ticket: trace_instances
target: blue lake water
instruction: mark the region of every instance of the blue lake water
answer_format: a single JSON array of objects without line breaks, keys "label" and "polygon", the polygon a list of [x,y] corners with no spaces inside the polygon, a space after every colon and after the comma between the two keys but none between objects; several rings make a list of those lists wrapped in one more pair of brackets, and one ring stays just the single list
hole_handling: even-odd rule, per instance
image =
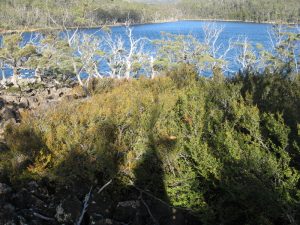
[{"label": "blue lake water", "polygon": [[[201,41],[203,41],[204,37],[202,26],[208,23],[210,23],[206,21],[179,21],[175,22],[169,22],[165,23],[153,24],[133,25],[133,34],[135,38],[145,37],[151,40],[156,40],[162,38],[162,33],[166,33],[186,35],[192,35]],[[254,46],[258,43],[262,44],[267,50],[271,45],[270,40],[268,32],[272,29],[272,25],[270,24],[245,23],[239,22],[215,22],[215,25],[225,27],[219,38],[218,42],[223,44],[225,49],[230,39],[236,39],[241,36],[246,36],[250,42]],[[126,41],[125,32],[125,27],[121,26],[111,27],[111,31],[114,36],[122,36]],[[104,35],[103,32],[96,28],[90,28],[88,29],[81,29],[80,32],[90,34],[94,34],[99,36]],[[151,42],[145,43],[145,50],[149,52],[155,52],[155,48]],[[35,33],[23,33],[25,41],[26,41]],[[236,65],[232,64],[231,69],[235,71],[239,69]],[[9,69],[6,70],[7,76],[11,73]],[[228,60],[230,63],[230,54]]]}]

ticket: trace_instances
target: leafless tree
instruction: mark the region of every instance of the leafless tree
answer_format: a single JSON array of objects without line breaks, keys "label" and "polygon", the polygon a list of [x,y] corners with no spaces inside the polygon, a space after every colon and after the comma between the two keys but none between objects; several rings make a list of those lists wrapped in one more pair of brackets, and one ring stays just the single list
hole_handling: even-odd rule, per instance
[{"label": "leafless tree", "polygon": [[272,48],[269,50],[265,50],[263,59],[266,67],[267,65],[269,69],[274,70],[285,67],[288,64],[290,68],[295,74],[298,74],[300,69],[299,67],[300,51],[300,40],[299,33],[300,29],[298,25],[294,26],[295,27],[290,27],[286,25],[276,25],[269,31],[268,31],[270,43]]},{"label": "leafless tree", "polygon": [[[126,38],[119,36],[115,37],[109,32],[104,36],[105,47],[107,51],[106,58],[107,63],[110,69],[109,76],[116,78],[124,78],[128,79],[137,73],[143,66],[147,60],[146,59],[148,56],[145,51],[144,44],[149,39],[143,38],[135,38],[133,34],[133,29],[128,22],[125,28]],[[126,41],[128,41],[128,46],[126,46]]]},{"label": "leafless tree", "polygon": [[[70,43],[72,47],[74,50],[74,62],[73,60],[74,65],[78,64],[79,62],[80,66],[80,71],[77,75],[78,80],[79,82],[82,86],[86,86],[91,78],[103,78],[103,74],[99,71],[99,64],[102,59],[103,52],[100,49],[101,39],[96,36],[93,34],[91,35],[82,33],[76,35],[73,42]],[[80,72],[85,72],[87,76],[87,80],[83,81],[80,76]]]},{"label": "leafless tree", "polygon": [[257,54],[254,49],[247,37],[239,37],[234,43],[235,54],[234,61],[240,66],[240,70],[242,71],[246,71],[250,69],[253,69],[258,66],[258,63],[260,60],[257,55]]},{"label": "leafless tree", "polygon": [[220,26],[218,25],[214,22],[210,23],[205,23],[202,27],[204,35],[204,43],[206,47],[206,51],[209,56],[213,59],[211,63],[210,64],[213,70],[216,66],[217,67],[225,71],[229,71],[227,63],[227,58],[228,54],[233,48],[233,43],[232,39],[229,39],[228,44],[228,46],[224,45],[224,42],[220,41],[220,36],[224,30],[224,26]]}]

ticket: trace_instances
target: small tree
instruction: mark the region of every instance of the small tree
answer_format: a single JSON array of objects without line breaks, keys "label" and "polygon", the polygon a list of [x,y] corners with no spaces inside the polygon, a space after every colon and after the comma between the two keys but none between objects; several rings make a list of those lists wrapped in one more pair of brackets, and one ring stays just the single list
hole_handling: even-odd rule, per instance
[{"label": "small tree", "polygon": [[269,34],[271,45],[272,46],[271,50],[262,50],[261,52],[262,58],[262,62],[267,69],[272,72],[278,72],[285,75],[295,74],[299,74],[300,68],[300,34],[297,27],[291,27],[279,25],[273,27],[272,31]]},{"label": "small tree", "polygon": [[163,38],[154,42],[158,48],[157,53],[158,56],[155,64],[157,68],[161,70],[168,69],[172,69],[178,65],[178,63],[192,64],[195,65],[199,73],[205,70],[205,62],[208,57],[204,56],[205,46],[201,43],[195,38],[191,35],[176,35],[163,33]]},{"label": "small tree", "polygon": [[110,69],[109,76],[119,78],[124,78],[128,79],[133,76],[138,74],[142,70],[146,67],[144,67],[149,61],[149,57],[144,48],[144,44],[149,39],[145,38],[141,38],[135,39],[133,33],[133,29],[128,22],[125,29],[126,35],[127,40],[128,38],[128,46],[125,45],[125,39],[119,36],[114,38],[111,33],[108,31],[104,39],[104,44],[105,42],[104,48],[109,52],[104,56]]},{"label": "small tree", "polygon": [[[74,71],[76,74],[77,79],[80,85],[86,90],[90,79],[94,77],[95,78],[103,78],[103,74],[100,73],[99,69],[99,65],[101,60],[104,53],[100,49],[101,39],[94,35],[82,34],[84,33],[78,34],[78,32],[71,43],[71,47],[73,51],[73,56],[72,58]],[[83,80],[81,78],[81,73],[85,73],[87,79]]]},{"label": "small tree", "polygon": [[35,76],[40,80],[51,70],[52,79],[54,79],[56,83],[60,83],[61,81],[65,81],[73,76],[73,70],[71,62],[72,62],[72,51],[70,47],[68,42],[60,37],[59,38],[59,34],[55,33],[56,34],[50,34],[45,37],[36,45],[37,51],[27,62],[27,66],[35,70]]},{"label": "small tree", "polygon": [[209,61],[209,65],[213,71],[218,68],[219,68],[224,71],[229,71],[227,62],[227,58],[228,54],[232,49],[232,41],[233,40],[229,39],[228,44],[228,46],[224,45],[224,43],[220,41],[220,36],[224,30],[224,26],[219,26],[215,23],[205,23],[202,28],[204,35],[204,44],[206,49],[205,51],[205,55],[209,56],[210,60]]},{"label": "small tree", "polygon": [[13,85],[16,86],[18,85],[18,80],[20,73],[20,69],[23,69],[24,64],[28,61],[30,57],[36,53],[36,48],[33,44],[29,44],[23,45],[22,44],[23,39],[22,34],[14,34],[12,35],[5,36],[4,35],[2,48],[0,50],[0,59],[9,67],[13,70],[12,81]]},{"label": "small tree", "polygon": [[[251,71],[256,70],[258,70],[259,65],[258,65],[260,60],[259,57],[256,52],[255,52],[253,47],[250,42],[249,42],[247,37],[239,37],[237,41],[234,42],[235,58],[235,63],[237,63],[240,68],[241,72]],[[262,47],[260,46],[256,46],[260,49]]]}]

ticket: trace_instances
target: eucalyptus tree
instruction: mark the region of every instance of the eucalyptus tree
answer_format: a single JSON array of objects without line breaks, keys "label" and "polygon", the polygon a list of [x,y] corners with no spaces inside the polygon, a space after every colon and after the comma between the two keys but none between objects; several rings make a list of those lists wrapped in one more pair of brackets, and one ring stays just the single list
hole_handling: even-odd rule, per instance
[{"label": "eucalyptus tree", "polygon": [[262,61],[267,69],[274,72],[279,72],[283,74],[299,74],[300,68],[300,35],[299,28],[294,26],[290,27],[281,25],[275,25],[269,33],[271,45],[271,50],[262,50],[261,53],[262,57]]},{"label": "eucalyptus tree", "polygon": [[211,23],[207,23],[202,26],[202,28],[204,35],[204,44],[206,49],[205,51],[205,55],[208,56],[209,61],[209,65],[211,68],[211,70],[220,69],[224,71],[229,71],[227,59],[227,57],[230,52],[233,48],[233,43],[232,39],[228,39],[228,43],[227,47],[224,43],[225,42],[220,41],[220,37],[224,30],[224,26],[219,26],[215,22]]},{"label": "eucalyptus tree", "polygon": [[217,42],[222,31],[223,30],[213,27],[211,28],[207,26],[204,31],[205,37],[202,42],[195,37],[191,35],[183,35],[163,34],[163,38],[154,42],[158,48],[157,52],[158,56],[156,62],[156,66],[162,70],[165,69],[176,67],[178,63],[193,64],[197,69],[199,74],[205,73],[209,73],[214,72],[218,68],[222,70],[227,70],[227,66],[226,57],[228,53],[232,48],[231,40],[227,48]]},{"label": "eucalyptus tree", "polygon": [[157,40],[154,42],[158,49],[157,52],[157,58],[155,62],[155,67],[159,70],[171,69],[175,67],[180,63],[192,64],[196,66],[199,73],[205,70],[205,64],[206,58],[203,54],[205,50],[205,46],[197,40],[194,36],[190,35],[178,35],[163,33],[163,36],[161,40]]},{"label": "eucalyptus tree", "polygon": [[[241,72],[253,71],[257,71],[261,68],[260,67],[259,65],[261,60],[259,55],[255,50],[253,46],[250,42],[247,37],[240,37],[235,41],[234,42],[234,50],[235,52],[234,61],[239,67]],[[256,45],[257,49],[262,49],[262,45]]]},{"label": "eucalyptus tree", "polygon": [[[77,79],[80,85],[86,90],[89,82],[91,78],[103,78],[103,75],[99,69],[100,63],[104,54],[104,53],[100,48],[101,43],[101,39],[95,35],[91,35],[82,33],[77,33],[74,37],[74,39],[70,42],[70,46],[73,52],[72,62],[74,71],[76,74]],[[87,79],[83,80],[81,77],[84,72]]]},{"label": "eucalyptus tree", "polygon": [[9,67],[13,70],[12,78],[12,82],[14,86],[18,86],[18,81],[21,69],[26,69],[28,68],[24,67],[25,63],[30,59],[30,57],[36,54],[36,47],[32,44],[25,44],[25,46],[23,42],[23,38],[22,34],[14,34],[12,35],[7,35],[3,37],[3,42],[2,47],[0,50],[0,59]]},{"label": "eucalyptus tree", "polygon": [[124,41],[120,36],[115,38],[113,38],[111,34],[109,32],[104,39],[104,40],[106,52],[105,59],[108,66],[109,67],[108,76],[112,78],[121,78],[122,76],[122,72],[124,71],[124,67],[125,67],[122,55],[125,48],[124,45]]},{"label": "eucalyptus tree", "polygon": [[110,31],[106,32],[104,39],[104,48],[108,54],[103,55],[110,69],[109,76],[115,78],[124,78],[128,79],[136,75],[147,67],[144,66],[149,63],[150,56],[146,51],[144,47],[145,44],[148,39],[143,37],[139,38],[135,38],[133,34],[133,29],[128,23],[125,28],[126,37],[124,38],[120,36],[114,36]]},{"label": "eucalyptus tree", "polygon": [[[27,61],[26,66],[34,70],[35,76],[38,80],[38,81],[42,81],[45,75],[46,74],[51,71],[52,75],[51,78],[55,80],[55,82],[60,82],[57,80],[65,80],[64,76],[67,74],[69,62],[67,61],[69,60],[68,53],[69,53],[67,43],[59,37],[59,34],[55,32],[45,35],[40,39],[38,43],[35,43],[36,49],[36,53]],[[60,74],[63,74],[63,77],[60,77]]]}]

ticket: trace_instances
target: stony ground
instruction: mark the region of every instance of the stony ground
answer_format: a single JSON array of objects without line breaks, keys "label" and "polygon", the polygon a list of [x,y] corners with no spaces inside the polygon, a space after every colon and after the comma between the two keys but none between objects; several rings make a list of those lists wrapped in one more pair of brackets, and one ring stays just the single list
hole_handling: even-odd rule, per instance
[{"label": "stony ground", "polygon": [[5,128],[8,123],[19,123],[21,120],[21,112],[27,110],[33,110],[39,107],[48,107],[52,104],[55,104],[65,98],[72,98],[76,97],[72,90],[76,84],[66,85],[58,85],[54,83],[50,82],[45,83],[38,83],[40,84],[32,83],[28,84],[24,83],[23,86],[18,87],[14,87],[4,88],[0,86],[0,140],[3,139],[3,133]]}]

